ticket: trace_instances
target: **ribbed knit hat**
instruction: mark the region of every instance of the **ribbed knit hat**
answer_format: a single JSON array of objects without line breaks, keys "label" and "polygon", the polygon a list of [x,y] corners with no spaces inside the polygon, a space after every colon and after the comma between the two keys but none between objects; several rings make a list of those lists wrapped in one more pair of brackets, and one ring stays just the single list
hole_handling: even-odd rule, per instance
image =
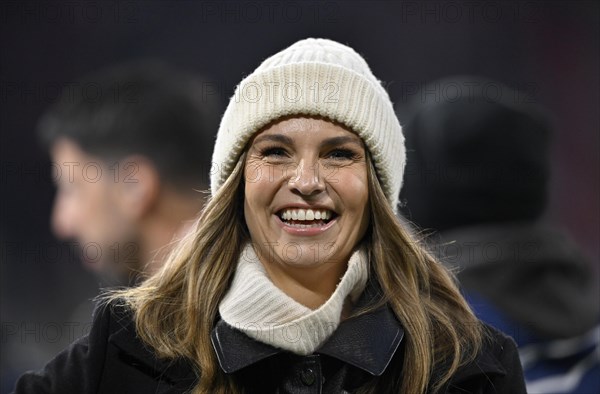
[{"label": "ribbed knit hat", "polygon": [[405,164],[405,151],[402,130],[388,95],[363,58],[351,48],[331,40],[310,38],[299,41],[267,59],[238,85],[220,123],[212,160],[215,167],[211,173],[211,192],[213,196],[229,177],[248,141],[255,133],[273,121],[285,116],[296,115],[321,116],[340,123],[351,129],[362,139],[369,150],[382,188],[392,208],[396,213]]}]

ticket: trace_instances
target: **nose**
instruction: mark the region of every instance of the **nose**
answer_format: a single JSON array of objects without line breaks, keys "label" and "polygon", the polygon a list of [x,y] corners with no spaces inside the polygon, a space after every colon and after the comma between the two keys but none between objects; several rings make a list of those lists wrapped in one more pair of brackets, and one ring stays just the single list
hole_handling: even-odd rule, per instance
[{"label": "nose", "polygon": [[294,192],[307,196],[315,195],[324,191],[326,186],[325,187],[324,177],[319,173],[321,173],[318,162],[311,163],[306,161],[301,161],[291,174],[288,184]]}]

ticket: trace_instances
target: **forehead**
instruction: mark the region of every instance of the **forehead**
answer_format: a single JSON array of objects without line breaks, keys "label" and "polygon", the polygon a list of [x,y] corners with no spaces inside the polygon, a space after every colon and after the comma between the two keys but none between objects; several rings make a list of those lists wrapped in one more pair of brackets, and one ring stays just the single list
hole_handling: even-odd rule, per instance
[{"label": "forehead", "polygon": [[54,142],[51,147],[50,152],[51,155],[54,160],[60,162],[55,164],[64,164],[63,162],[70,160],[74,160],[78,163],[90,161],[99,161],[99,159],[91,155],[86,152],[75,142],[67,138],[61,137]]},{"label": "forehead", "polygon": [[264,136],[275,135],[285,135],[295,140],[302,139],[300,140],[318,141],[334,137],[346,137],[349,141],[356,142],[362,145],[362,140],[348,128],[340,124],[335,123],[325,119],[308,117],[294,117],[284,119],[276,122],[268,126],[260,132],[255,135],[254,141],[260,141]]},{"label": "forehead", "polygon": [[112,179],[113,174],[107,174],[107,163],[101,159],[86,152],[75,142],[67,138],[61,137],[54,142],[50,149],[50,154],[52,161],[52,179],[58,186],[71,183],[78,183],[93,185],[98,185],[107,182],[98,182],[102,180]]}]

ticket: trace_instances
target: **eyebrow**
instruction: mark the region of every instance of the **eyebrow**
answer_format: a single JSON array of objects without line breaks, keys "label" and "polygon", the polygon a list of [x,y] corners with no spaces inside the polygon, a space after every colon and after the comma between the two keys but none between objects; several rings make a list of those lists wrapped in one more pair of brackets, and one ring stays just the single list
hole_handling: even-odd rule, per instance
[{"label": "eyebrow", "polygon": [[341,145],[345,143],[352,143],[357,145],[362,148],[363,146],[360,139],[358,137],[352,136],[338,136],[340,137],[335,137],[327,139],[323,141],[322,146],[330,146]]},{"label": "eyebrow", "polygon": [[[321,143],[321,146],[331,146],[340,145],[346,143],[352,143],[357,145],[362,148],[363,146],[360,139],[355,136],[341,136],[337,137],[333,137],[325,140]],[[266,141],[271,141],[278,142],[289,145],[293,145],[293,139],[287,136],[279,134],[267,134],[259,136],[255,139],[255,143]]]},{"label": "eyebrow", "polygon": [[256,138],[254,142],[257,143],[268,140],[270,141],[279,142],[284,144],[291,145],[293,144],[293,140],[289,137],[279,134],[268,134],[264,135],[261,135]]}]

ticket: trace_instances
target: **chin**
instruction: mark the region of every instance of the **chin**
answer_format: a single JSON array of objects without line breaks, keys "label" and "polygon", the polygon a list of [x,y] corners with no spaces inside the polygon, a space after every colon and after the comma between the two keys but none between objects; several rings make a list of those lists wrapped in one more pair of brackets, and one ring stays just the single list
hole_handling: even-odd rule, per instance
[{"label": "chin", "polygon": [[277,254],[280,261],[289,266],[298,267],[314,267],[323,264],[337,262],[332,254],[331,246],[335,242],[323,240],[325,241],[311,240],[313,241],[290,241],[282,243],[282,247],[279,249]]}]

